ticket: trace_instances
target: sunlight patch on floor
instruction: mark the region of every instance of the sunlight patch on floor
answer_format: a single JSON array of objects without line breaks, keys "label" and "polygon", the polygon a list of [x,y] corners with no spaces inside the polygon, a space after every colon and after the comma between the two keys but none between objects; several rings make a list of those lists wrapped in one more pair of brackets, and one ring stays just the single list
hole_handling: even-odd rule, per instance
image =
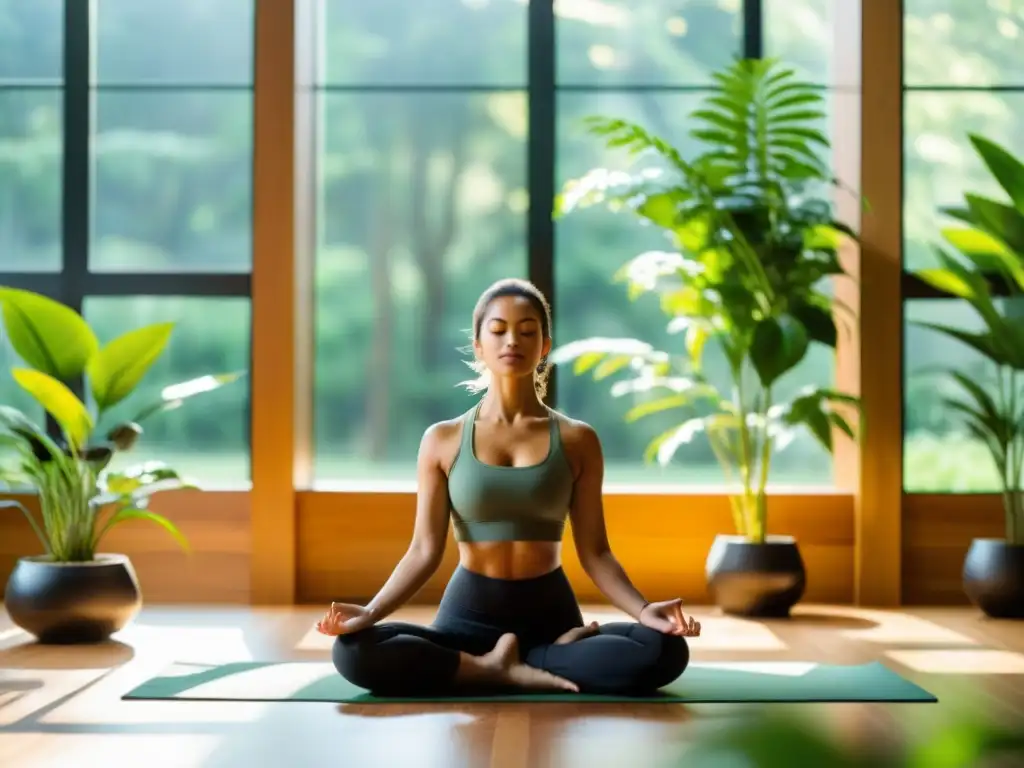
[{"label": "sunlight patch on floor", "polygon": [[10,640],[18,639],[24,640],[29,638],[29,635],[25,631],[18,627],[11,627],[6,629],[0,630],[0,645]]},{"label": "sunlight patch on floor", "polygon": [[321,634],[313,624],[294,646],[294,650],[299,651],[321,651],[330,654],[335,638]]},{"label": "sunlight patch on floor", "polygon": [[9,689],[0,700],[4,703],[0,708],[0,727],[9,726],[31,717],[36,713],[75,693],[107,673],[104,669],[75,670],[71,669],[5,669],[3,673],[3,681]]},{"label": "sunlight patch on floor", "polygon": [[1024,675],[1024,654],[1009,651],[993,650],[955,649],[957,650],[890,650],[885,652],[885,656],[917,672],[933,674],[966,675],[976,674],[995,675]]},{"label": "sunlight patch on floor", "polygon": [[767,626],[756,622],[729,616],[701,616],[695,614],[695,619],[701,623],[701,636],[687,639],[688,644],[695,650],[706,651],[782,651],[788,648],[787,644]]},{"label": "sunlight patch on floor", "polygon": [[803,606],[794,610],[793,617],[798,621],[801,615],[826,616],[869,623],[873,625],[860,628],[848,628],[836,627],[833,631],[848,639],[879,644],[952,645],[979,645],[977,641],[963,634],[941,626],[929,620],[896,611],[880,610],[841,606]]},{"label": "sunlight patch on floor", "polygon": [[47,724],[84,725],[116,722],[120,724],[226,724],[255,722],[266,714],[268,704],[263,702],[233,702],[227,706],[222,702],[190,702],[186,705],[179,701],[152,701],[122,700],[122,696],[146,680],[163,674],[169,666],[167,660],[156,658],[133,661],[130,666],[117,669],[96,684],[82,691],[43,716],[39,721]]},{"label": "sunlight patch on floor", "polygon": [[155,625],[136,623],[116,635],[117,639],[149,657],[159,657],[169,661],[192,662],[210,664],[250,661],[255,660],[246,642],[244,632],[241,628],[226,627]]},{"label": "sunlight patch on floor", "polygon": [[144,766],[148,768],[196,768],[209,764],[209,760],[222,741],[223,736],[191,734],[186,735],[118,734],[114,739],[107,734],[0,734],[0,758],[6,753],[14,755],[27,752],[33,756],[30,763],[7,762],[0,760],[2,764],[61,768],[72,765],[76,768],[111,768],[115,766]]}]

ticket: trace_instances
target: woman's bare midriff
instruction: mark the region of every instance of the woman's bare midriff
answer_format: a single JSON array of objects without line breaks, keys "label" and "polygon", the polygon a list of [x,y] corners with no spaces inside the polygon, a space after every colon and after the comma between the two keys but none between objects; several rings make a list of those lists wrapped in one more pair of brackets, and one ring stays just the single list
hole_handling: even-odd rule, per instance
[{"label": "woman's bare midriff", "polygon": [[561,564],[561,542],[550,542],[514,541],[512,542],[459,543],[460,563],[466,570],[492,578],[500,579],[519,580],[539,577],[557,569]]}]

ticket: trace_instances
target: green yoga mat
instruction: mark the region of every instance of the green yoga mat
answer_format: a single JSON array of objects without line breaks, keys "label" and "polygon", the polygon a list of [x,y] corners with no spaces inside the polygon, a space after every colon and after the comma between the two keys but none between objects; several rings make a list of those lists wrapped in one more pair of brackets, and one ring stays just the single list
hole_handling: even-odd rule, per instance
[{"label": "green yoga mat", "polygon": [[800,702],[937,702],[936,697],[878,662],[861,665],[845,666],[797,662],[693,663],[680,678],[654,694],[644,697],[595,695],[556,692],[465,695],[423,698],[379,698],[341,678],[330,662],[242,662],[219,665],[174,664],[160,676],[152,678],[124,695],[123,699],[142,700],[293,701],[373,704],[378,703],[439,702],[640,702],[683,703]]}]

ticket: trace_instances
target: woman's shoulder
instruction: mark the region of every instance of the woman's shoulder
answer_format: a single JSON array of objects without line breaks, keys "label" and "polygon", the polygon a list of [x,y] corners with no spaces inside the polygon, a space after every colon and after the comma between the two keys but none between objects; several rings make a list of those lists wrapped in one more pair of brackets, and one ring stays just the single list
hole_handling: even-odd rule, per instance
[{"label": "woman's shoulder", "polygon": [[549,409],[551,416],[558,421],[560,436],[564,444],[571,448],[577,448],[587,450],[599,449],[600,439],[595,429],[587,422],[574,418],[554,409]]},{"label": "woman's shoulder", "polygon": [[452,443],[458,443],[461,438],[462,430],[470,410],[457,416],[433,423],[426,428],[423,435],[421,444],[425,447],[444,450],[450,447]]}]

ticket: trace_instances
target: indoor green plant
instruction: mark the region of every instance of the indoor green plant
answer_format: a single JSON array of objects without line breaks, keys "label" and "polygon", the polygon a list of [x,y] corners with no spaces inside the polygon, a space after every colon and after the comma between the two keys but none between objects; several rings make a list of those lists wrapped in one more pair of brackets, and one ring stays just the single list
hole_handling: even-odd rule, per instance
[{"label": "indoor green plant", "polygon": [[[844,275],[838,249],[851,230],[834,220],[830,186],[834,180],[818,152],[829,144],[820,129],[822,95],[775,60],[741,60],[714,75],[715,89],[689,117],[690,134],[704,149],[690,161],[663,139],[628,121],[599,117],[589,119],[589,130],[613,146],[655,160],[627,174],[596,169],[569,183],[560,198],[558,215],[601,202],[631,212],[664,231],[666,250],[644,253],[628,261],[617,275],[632,296],[656,294],[671,331],[686,334],[678,352],[658,350],[644,340],[595,338],[576,341],[554,351],[552,363],[573,361],[576,374],[593,371],[596,379],[627,370],[631,378],[614,383],[611,394],[636,399],[627,419],[683,413],[648,447],[647,456],[667,464],[680,444],[705,435],[734,488],[729,500],[739,537],[720,537],[709,557],[709,579],[719,604],[728,611],[758,614],[786,614],[803,593],[805,575],[794,540],[767,536],[767,489],[773,455],[799,427],[807,429],[831,451],[834,428],[854,437],[847,410],[858,406],[854,396],[825,388],[810,388],[789,400],[777,397],[777,382],[801,363],[813,343],[835,348],[838,336],[836,309],[845,308],[825,288],[826,281]],[[724,392],[704,374],[703,353],[709,343],[719,346],[727,363],[730,387]],[[730,589],[726,571],[743,571],[744,591]],[[750,591],[751,573],[770,572],[761,590]],[[791,581],[777,578],[788,569]]]},{"label": "indoor green plant", "polygon": [[979,381],[962,370],[943,371],[959,386],[960,397],[943,397],[944,404],[958,414],[969,433],[987,447],[998,473],[1005,520],[1005,539],[974,539],[964,564],[964,588],[971,600],[990,616],[1024,618],[1024,310],[1024,164],[1001,146],[981,136],[970,135],[971,144],[1009,201],[998,201],[978,194],[966,193],[964,206],[944,209],[944,213],[968,225],[944,228],[941,235],[954,251],[935,246],[938,266],[915,271],[917,277],[938,289],[969,304],[981,328],[977,332],[933,322],[916,322],[973,349],[989,364],[993,375],[989,382]]},{"label": "indoor green plant", "polygon": [[[177,407],[187,398],[237,380],[239,373],[205,377],[164,389],[160,399],[141,408],[133,419],[100,428],[113,407],[129,397],[164,350],[173,330],[173,323],[156,324],[129,331],[102,346],[87,321],[69,307],[39,294],[11,288],[0,288],[4,330],[11,346],[25,364],[10,371],[15,382],[43,407],[56,427],[48,429],[12,407],[0,404],[0,446],[15,457],[13,464],[0,470],[0,480],[10,493],[26,487],[38,495],[39,516],[17,500],[0,500],[0,506],[22,511],[45,550],[43,556],[22,558],[8,579],[4,605],[16,623],[43,640],[68,642],[102,640],[131,620],[140,606],[139,590],[130,561],[125,556],[96,553],[105,534],[115,526],[130,520],[144,520],[161,526],[186,548],[186,539],[169,519],[147,508],[156,493],[191,487],[173,468],[154,461],[120,472],[108,468],[116,453],[129,451],[142,433],[142,422],[158,413]],[[79,397],[73,388],[81,386],[90,398]]]}]

